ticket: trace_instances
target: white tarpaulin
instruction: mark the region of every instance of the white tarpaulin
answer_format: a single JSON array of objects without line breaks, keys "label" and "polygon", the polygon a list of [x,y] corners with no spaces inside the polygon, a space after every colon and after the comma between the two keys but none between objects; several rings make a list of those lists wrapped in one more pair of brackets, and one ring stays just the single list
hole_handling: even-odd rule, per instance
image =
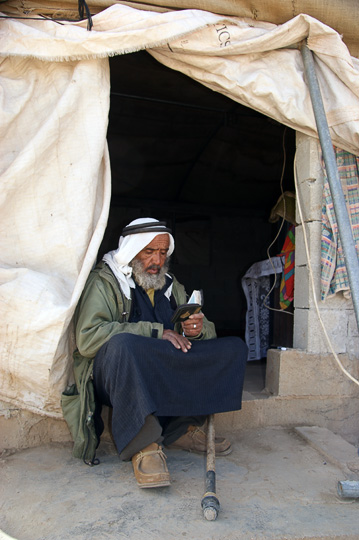
[{"label": "white tarpaulin", "polygon": [[1,61],[1,201],[0,336],[0,397],[20,406],[55,411],[58,407],[58,398],[53,388],[65,385],[68,344],[64,336],[82,286],[96,254],[106,224],[110,195],[110,174],[106,143],[106,122],[109,98],[108,86],[109,82],[107,60],[90,60],[57,64],[9,56]]},{"label": "white tarpaulin", "polygon": [[[114,4],[124,4],[134,8],[159,12],[164,12],[188,9],[195,9],[233,17],[245,17],[254,21],[263,21],[281,25],[298,15],[304,13],[335,29],[342,36],[345,43],[353,56],[359,57],[359,44],[357,26],[359,18],[359,4],[358,0],[243,0],[140,0],[85,0],[92,15],[100,12]],[[49,18],[66,19],[75,21],[79,20],[79,2],[75,0],[4,0],[1,5],[6,15],[19,16],[30,13],[32,17],[39,15]]]},{"label": "white tarpaulin", "polygon": [[107,56],[132,52],[146,48],[159,61],[190,76],[202,83],[297,130],[315,136],[316,130],[309,94],[305,83],[301,55],[296,45],[308,37],[308,45],[316,54],[318,73],[333,141],[336,145],[355,154],[359,154],[359,64],[350,55],[336,32],[308,16],[301,15],[280,26],[192,10],[158,13],[116,5],[96,15],[92,32],[86,31],[86,21],[74,24],[59,24],[52,21],[34,21],[0,20],[1,156],[1,193],[0,344],[0,398],[15,405],[45,414],[60,415],[59,396],[67,382],[73,344],[69,337],[68,327],[84,283],[95,259],[106,225],[110,196],[110,174],[106,140],[109,103],[109,77]]}]

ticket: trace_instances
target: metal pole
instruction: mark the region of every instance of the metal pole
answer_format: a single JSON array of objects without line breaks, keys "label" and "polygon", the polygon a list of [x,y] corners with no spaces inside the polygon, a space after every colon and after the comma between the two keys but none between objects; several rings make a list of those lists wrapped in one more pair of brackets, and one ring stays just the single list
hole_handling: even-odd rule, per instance
[{"label": "metal pole", "polygon": [[337,490],[338,494],[341,498],[358,499],[359,497],[359,481],[351,480],[348,480],[344,481],[339,481],[337,485]]},{"label": "metal pole", "polygon": [[358,328],[359,328],[359,263],[352,231],[340,180],[333,147],[318,81],[315,71],[313,55],[304,41],[301,50],[306,74],[320,142],[322,150],[336,217],[338,225],[338,230],[342,244],[354,309]]}]

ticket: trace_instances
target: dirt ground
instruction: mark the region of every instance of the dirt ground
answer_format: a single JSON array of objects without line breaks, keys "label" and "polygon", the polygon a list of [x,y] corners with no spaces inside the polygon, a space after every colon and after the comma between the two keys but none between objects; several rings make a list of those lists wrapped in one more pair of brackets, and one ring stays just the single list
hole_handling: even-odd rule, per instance
[{"label": "dirt ground", "polygon": [[217,521],[205,521],[200,504],[204,491],[205,457],[176,450],[167,451],[168,465],[171,475],[172,485],[166,488],[141,490],[136,486],[131,463],[120,462],[113,445],[101,443],[98,454],[101,464],[91,468],[71,456],[71,446],[49,445],[26,450],[1,457],[0,511],[2,536],[25,540],[130,539],[134,540],[181,539],[209,540],[314,539],[359,540],[359,499],[341,499],[337,493],[337,482],[349,477],[345,463],[316,448],[294,429],[274,428],[244,430],[232,438],[233,450],[231,455],[216,459],[217,494],[221,507]]}]

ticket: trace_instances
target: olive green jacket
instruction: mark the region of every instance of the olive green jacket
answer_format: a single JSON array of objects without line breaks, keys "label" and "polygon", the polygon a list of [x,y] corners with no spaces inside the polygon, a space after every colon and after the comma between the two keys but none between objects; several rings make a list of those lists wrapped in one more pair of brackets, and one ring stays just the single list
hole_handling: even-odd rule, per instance
[{"label": "olive green jacket", "polygon": [[[95,401],[92,375],[94,358],[101,346],[115,335],[123,332],[150,337],[155,336],[161,340],[163,333],[163,324],[144,321],[133,323],[128,322],[131,314],[132,300],[125,297],[117,280],[107,265],[101,262],[90,274],[75,312],[75,332],[77,348],[74,354],[74,370],[75,384],[68,387],[62,395],[62,406],[64,417],[68,425],[74,440],[73,456],[81,458],[88,464],[94,464],[96,449],[99,442],[95,432],[94,421]],[[185,304],[188,297],[183,286],[173,277],[172,294],[177,305]],[[215,326],[204,317],[203,331],[200,339],[211,339],[216,337]],[[181,333],[181,324],[176,322],[175,331]]]}]

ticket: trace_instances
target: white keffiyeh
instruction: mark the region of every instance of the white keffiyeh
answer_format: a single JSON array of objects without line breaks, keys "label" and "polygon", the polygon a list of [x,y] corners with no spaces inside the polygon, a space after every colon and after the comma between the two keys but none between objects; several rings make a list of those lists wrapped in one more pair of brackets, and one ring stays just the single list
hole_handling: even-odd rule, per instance
[{"label": "white keffiyeh", "polygon": [[[103,261],[107,263],[118,280],[123,292],[128,299],[131,297],[130,288],[135,288],[135,283],[132,277],[132,268],[129,264],[139,252],[149,244],[157,235],[164,234],[168,234],[170,241],[168,253],[168,257],[174,252],[174,241],[173,236],[169,233],[156,231],[154,232],[143,232],[120,237],[118,248],[104,255]],[[137,225],[153,222],[158,222],[158,220],[151,218],[140,218],[131,222],[128,226]]]}]

